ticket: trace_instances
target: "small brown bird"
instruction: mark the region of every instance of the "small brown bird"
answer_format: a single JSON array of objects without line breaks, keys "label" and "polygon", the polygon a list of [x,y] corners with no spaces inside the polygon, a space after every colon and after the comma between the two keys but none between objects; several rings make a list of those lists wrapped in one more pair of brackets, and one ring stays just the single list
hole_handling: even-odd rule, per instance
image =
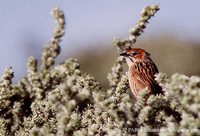
[{"label": "small brown bird", "polygon": [[128,73],[127,73],[131,90],[134,96],[137,98],[138,95],[141,90],[147,87],[148,91],[149,89],[149,94],[157,94],[162,93],[162,89],[155,80],[155,74],[157,74],[159,72],[157,67],[154,63],[150,57],[150,54],[143,49],[137,48],[132,48],[120,54],[120,55],[125,57],[127,63],[129,67]]}]

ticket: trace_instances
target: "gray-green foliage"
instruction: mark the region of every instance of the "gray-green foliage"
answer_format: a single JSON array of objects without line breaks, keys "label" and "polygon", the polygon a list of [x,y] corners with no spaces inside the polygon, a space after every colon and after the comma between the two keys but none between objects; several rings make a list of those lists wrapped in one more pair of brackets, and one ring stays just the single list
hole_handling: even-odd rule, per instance
[{"label": "gray-green foliage", "polygon": [[[101,87],[100,83],[95,80],[92,76],[82,73],[78,62],[74,59],[68,59],[63,63],[53,67],[56,58],[60,52],[60,48],[59,44],[64,33],[64,24],[65,26],[64,14],[58,9],[54,9],[53,14],[57,21],[58,25],[49,46],[45,48],[42,54],[42,65],[38,69],[37,61],[34,57],[30,57],[28,61],[28,74],[16,85],[12,85],[13,72],[11,68],[6,69],[0,81],[0,135],[15,135],[19,136],[24,135],[45,136],[43,135],[76,136],[102,136],[106,135],[113,136],[120,136],[137,135],[141,136],[150,135],[172,136],[179,135],[200,135],[200,78],[196,76],[191,77],[187,77],[183,75],[175,74],[169,78],[164,74],[161,73],[156,76],[156,79],[160,84],[165,92],[162,96],[147,95],[145,89],[141,94],[137,101],[133,99],[129,93],[130,91],[127,76],[122,75],[122,70],[123,58],[119,57],[113,67],[111,72],[108,76],[110,88],[106,90]],[[148,21],[158,10],[158,5],[144,8],[141,19],[137,25],[131,30],[129,39],[125,40],[116,39],[115,44],[119,50],[130,48],[137,38],[143,31]]]}]

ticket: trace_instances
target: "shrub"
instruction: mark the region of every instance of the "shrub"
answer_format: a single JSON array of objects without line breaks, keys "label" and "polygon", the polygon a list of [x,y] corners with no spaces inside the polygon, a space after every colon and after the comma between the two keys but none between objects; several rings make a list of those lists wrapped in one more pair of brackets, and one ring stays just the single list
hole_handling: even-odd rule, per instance
[{"label": "shrub", "polygon": [[[160,84],[165,92],[164,95],[154,96],[155,95],[148,96],[145,90],[141,93],[138,100],[134,100],[129,93],[130,91],[127,76],[122,74],[124,61],[122,57],[117,58],[116,62],[112,68],[112,72],[108,74],[108,80],[110,84],[110,88],[106,90],[90,75],[81,72],[79,62],[75,59],[69,59],[61,64],[54,66],[55,59],[60,54],[60,43],[61,39],[64,34],[65,21],[63,12],[57,8],[53,10],[53,14],[58,24],[52,39],[49,44],[44,50],[42,54],[42,63],[40,67],[37,66],[37,61],[34,57],[30,57],[28,61],[28,75],[22,79],[16,85],[12,84],[12,79],[14,75],[11,67],[7,68],[1,78],[0,85],[0,135],[32,135],[36,136],[51,135],[64,135],[94,136],[92,135],[101,136],[107,135],[112,136],[120,136],[137,135],[141,136],[150,135],[172,136],[181,135],[200,135],[200,82],[200,78],[196,76],[189,77],[179,74],[175,74],[171,77],[161,73],[156,76],[156,79]],[[115,44],[120,51],[129,48],[135,43],[137,38],[143,31],[148,21],[159,9],[157,5],[147,7],[143,10],[140,21],[136,25],[130,32],[130,37],[124,40],[116,39]]]}]

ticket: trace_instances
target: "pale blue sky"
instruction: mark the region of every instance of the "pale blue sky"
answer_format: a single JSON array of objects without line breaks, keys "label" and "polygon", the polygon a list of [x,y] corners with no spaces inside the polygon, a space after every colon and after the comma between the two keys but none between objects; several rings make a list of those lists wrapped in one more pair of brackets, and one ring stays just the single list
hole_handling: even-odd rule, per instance
[{"label": "pale blue sky", "polygon": [[[17,78],[21,77],[26,71],[26,62],[28,56],[39,56],[44,45],[47,44],[52,34],[54,27],[54,21],[50,13],[53,7],[57,6],[61,8],[65,13],[67,21],[67,27],[65,36],[62,43],[62,56],[71,56],[75,57],[74,53],[81,51],[82,49],[86,50],[90,48],[95,48],[95,42],[104,40],[112,45],[113,37],[118,36],[125,36],[130,28],[139,20],[139,16],[141,11],[145,6],[159,3],[161,9],[157,15],[153,18],[145,31],[145,33],[142,37],[156,36],[164,32],[171,32],[176,36],[183,39],[190,39],[199,40],[200,30],[200,0],[165,0],[160,1],[152,0],[91,0],[35,0],[20,0],[16,1],[10,0],[0,0],[0,46],[1,48],[0,52],[1,56],[0,67],[0,72],[1,74],[6,66],[12,66],[15,72]],[[103,49],[99,47],[98,50]]]}]

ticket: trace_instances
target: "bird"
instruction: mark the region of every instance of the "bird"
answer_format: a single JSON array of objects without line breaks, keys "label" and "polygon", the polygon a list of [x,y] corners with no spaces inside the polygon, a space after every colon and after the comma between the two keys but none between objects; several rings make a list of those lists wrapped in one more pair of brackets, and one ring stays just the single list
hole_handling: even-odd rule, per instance
[{"label": "bird", "polygon": [[155,78],[155,74],[159,73],[158,69],[156,65],[150,57],[150,53],[149,53],[143,49],[139,48],[131,48],[119,54],[124,57],[128,65],[128,70],[127,74],[129,82],[129,85],[132,93],[135,98],[138,98],[139,94],[139,92],[146,88],[148,89],[148,94],[154,94],[154,95],[158,94],[162,94],[162,87],[156,82]]}]

